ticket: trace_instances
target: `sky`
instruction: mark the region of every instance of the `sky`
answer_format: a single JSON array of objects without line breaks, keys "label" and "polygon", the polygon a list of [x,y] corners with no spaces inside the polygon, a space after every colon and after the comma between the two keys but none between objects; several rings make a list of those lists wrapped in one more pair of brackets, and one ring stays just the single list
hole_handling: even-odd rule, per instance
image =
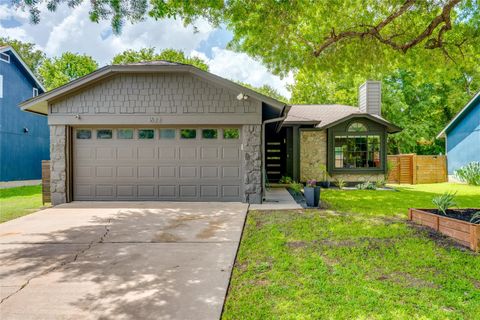
[{"label": "sky", "polygon": [[171,19],[156,21],[149,18],[142,22],[134,24],[127,23],[124,27],[121,34],[117,36],[112,33],[109,21],[103,21],[99,23],[93,23],[89,20],[88,13],[90,6],[90,1],[85,1],[73,10],[65,5],[59,6],[56,12],[52,13],[45,9],[44,5],[39,7],[42,11],[40,24],[34,25],[29,22],[29,14],[11,6],[11,0],[0,0],[0,35],[23,41],[35,43],[39,49],[45,52],[48,57],[58,56],[67,51],[90,55],[102,66],[110,63],[114,55],[129,49],[137,50],[146,47],[153,47],[158,51],[167,48],[171,48],[184,51],[187,56],[198,56],[204,59],[207,63],[211,72],[225,78],[245,82],[257,87],[267,84],[274,88],[285,97],[291,97],[286,86],[294,81],[292,75],[282,79],[270,73],[265,66],[243,53],[236,52],[226,49],[226,45],[232,37],[231,33],[225,29],[212,27],[208,22],[201,20],[195,22],[195,26],[184,26],[183,22]]}]

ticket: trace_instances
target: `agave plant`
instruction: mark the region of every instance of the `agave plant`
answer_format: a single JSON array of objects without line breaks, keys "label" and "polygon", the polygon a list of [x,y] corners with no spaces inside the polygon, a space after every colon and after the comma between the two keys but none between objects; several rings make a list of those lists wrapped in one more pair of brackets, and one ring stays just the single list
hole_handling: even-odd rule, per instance
[{"label": "agave plant", "polygon": [[438,196],[437,196],[432,199],[433,204],[435,204],[440,212],[446,215],[446,210],[457,205],[455,201],[455,198],[456,192],[454,193],[447,192],[443,194]]},{"label": "agave plant", "polygon": [[480,211],[479,211],[475,213],[472,217],[470,221],[470,222],[475,223],[480,223]]},{"label": "agave plant", "polygon": [[473,161],[465,166],[464,166],[460,168],[454,172],[455,176],[462,181],[467,183],[467,184],[480,186],[480,162]]}]

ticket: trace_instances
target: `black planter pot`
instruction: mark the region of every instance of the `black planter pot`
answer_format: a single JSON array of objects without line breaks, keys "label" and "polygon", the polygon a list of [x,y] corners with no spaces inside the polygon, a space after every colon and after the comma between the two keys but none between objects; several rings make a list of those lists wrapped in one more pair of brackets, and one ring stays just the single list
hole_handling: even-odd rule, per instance
[{"label": "black planter pot", "polygon": [[324,188],[329,188],[330,186],[330,181],[321,181],[320,184],[321,187]]},{"label": "black planter pot", "polygon": [[318,207],[320,198],[320,188],[321,187],[318,186],[314,187],[304,187],[304,194],[306,201],[307,206],[310,207]]}]

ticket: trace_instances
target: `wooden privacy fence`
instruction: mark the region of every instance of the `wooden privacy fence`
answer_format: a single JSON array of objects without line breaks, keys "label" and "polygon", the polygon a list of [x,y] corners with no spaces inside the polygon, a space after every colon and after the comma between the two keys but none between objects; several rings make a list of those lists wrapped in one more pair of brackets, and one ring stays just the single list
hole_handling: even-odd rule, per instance
[{"label": "wooden privacy fence", "polygon": [[431,155],[401,154],[399,155],[388,155],[388,161],[391,166],[391,170],[387,179],[388,183],[407,184],[416,184],[439,183],[448,181],[446,156],[440,155],[437,156]]},{"label": "wooden privacy fence", "polygon": [[43,204],[47,203],[51,203],[50,182],[50,161],[48,160],[42,160],[42,200]]}]

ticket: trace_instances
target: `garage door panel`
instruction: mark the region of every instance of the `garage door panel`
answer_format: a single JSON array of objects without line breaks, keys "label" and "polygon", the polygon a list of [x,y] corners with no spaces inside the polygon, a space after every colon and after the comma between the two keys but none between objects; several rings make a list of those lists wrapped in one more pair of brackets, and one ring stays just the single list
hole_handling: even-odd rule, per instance
[{"label": "garage door panel", "polygon": [[166,147],[159,147],[159,159],[162,160],[176,160],[177,157],[176,156],[177,152],[176,147],[170,146]]},{"label": "garage door panel", "polygon": [[99,147],[97,148],[96,149],[96,155],[95,159],[98,160],[114,160],[115,158],[115,149],[112,147]]},{"label": "garage door panel", "polygon": [[117,177],[120,178],[136,178],[136,169],[138,168],[131,166],[121,166],[117,167]]},{"label": "garage door panel", "polygon": [[203,197],[215,197],[215,198],[219,196],[219,189],[217,185],[203,185],[201,186],[200,187],[200,196]]},{"label": "garage door panel", "polygon": [[242,178],[240,141],[225,140],[221,138],[217,139],[203,139],[199,136],[195,139],[180,139],[178,132],[175,139],[159,139],[157,132],[154,139],[137,139],[135,134],[133,139],[118,139],[114,128],[112,139],[96,139],[94,134],[91,139],[74,139],[73,158],[73,190],[74,200],[153,200],[194,201],[242,201]]},{"label": "garage door panel", "polygon": [[197,186],[193,185],[180,185],[179,189],[180,191],[180,192],[179,196],[182,197],[189,198],[193,198],[197,197]]},{"label": "garage door panel", "polygon": [[177,191],[177,186],[175,185],[159,185],[158,190],[159,188],[159,197],[162,198],[174,199],[175,198],[178,196]]},{"label": "garage door panel", "polygon": [[159,178],[176,178],[177,176],[177,167],[173,166],[161,166],[158,168]]},{"label": "garage door panel", "polygon": [[138,188],[138,197],[146,199],[145,198],[149,199],[152,198],[156,198],[157,194],[157,186],[155,185],[138,185],[137,190]]},{"label": "garage door panel", "polygon": [[219,175],[218,174],[219,169],[218,167],[208,166],[204,166],[206,167],[201,167],[201,178],[207,178],[205,179],[212,178],[218,178]]},{"label": "garage door panel", "polygon": [[196,147],[181,147],[179,148],[180,160],[197,160],[197,151]]},{"label": "garage door panel", "polygon": [[197,178],[197,167],[187,166],[181,166],[180,169],[180,178],[186,178],[193,179]]},{"label": "garage door panel", "polygon": [[150,146],[152,147],[139,147],[137,151],[137,154],[138,160],[155,160],[156,158],[156,147],[154,146]]}]

